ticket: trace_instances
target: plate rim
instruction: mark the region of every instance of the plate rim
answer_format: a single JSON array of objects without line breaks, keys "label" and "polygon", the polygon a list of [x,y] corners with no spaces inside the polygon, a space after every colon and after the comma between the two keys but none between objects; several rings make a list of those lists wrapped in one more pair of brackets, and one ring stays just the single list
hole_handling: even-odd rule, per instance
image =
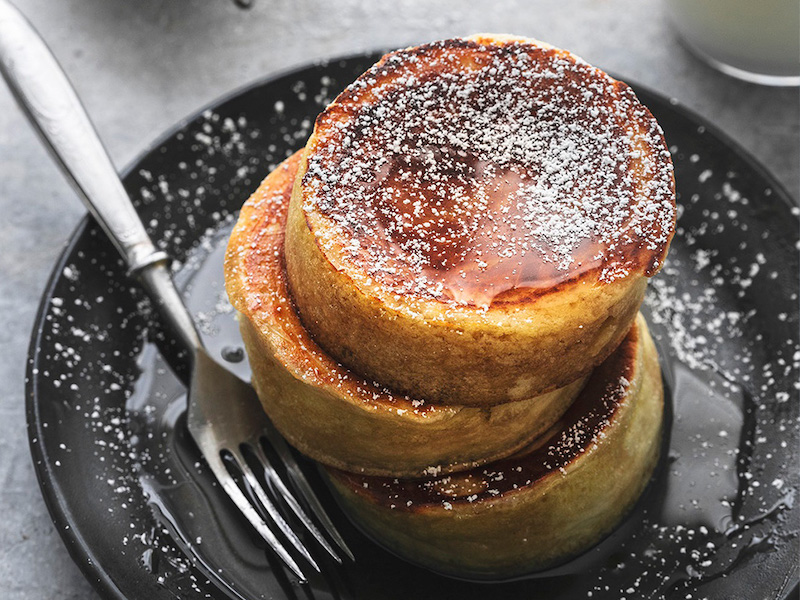
[{"label": "plate rim", "polygon": [[[135,600],[123,594],[74,523],[59,486],[53,484],[53,466],[42,442],[44,431],[39,415],[38,371],[41,358],[41,342],[47,314],[56,284],[60,279],[68,257],[94,220],[87,211],[72,231],[59,254],[42,291],[35,317],[28,348],[25,375],[25,407],[28,441],[37,481],[51,520],[70,556],[87,580],[101,597],[112,600]],[[208,111],[213,110],[238,97],[283,78],[299,74],[310,69],[338,62],[347,62],[379,56],[387,50],[377,49],[310,61],[274,71],[216,97],[159,134],[139,152],[119,173],[121,180],[127,178],[145,158]],[[772,202],[777,197],[791,209],[800,208],[800,199],[791,194],[784,184],[776,178],[760,160],[716,125],[675,98],[611,73],[611,76],[629,85],[638,96],[640,91],[704,130],[736,154],[764,180],[772,190]],[[796,588],[789,588],[787,599]]]}]

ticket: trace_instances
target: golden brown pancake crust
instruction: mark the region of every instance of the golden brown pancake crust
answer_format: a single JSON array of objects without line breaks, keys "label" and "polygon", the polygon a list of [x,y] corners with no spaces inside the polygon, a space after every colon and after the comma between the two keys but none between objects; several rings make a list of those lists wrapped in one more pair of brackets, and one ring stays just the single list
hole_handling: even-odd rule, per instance
[{"label": "golden brown pancake crust", "polygon": [[483,409],[436,405],[392,393],[349,372],[324,353],[305,331],[291,303],[284,271],[284,232],[289,200],[301,153],[297,153],[279,166],[244,205],[226,253],[226,287],[234,307],[241,312],[241,330],[253,371],[253,381],[265,408],[277,427],[294,446],[322,463],[357,472],[398,476],[421,476],[426,473],[447,472],[484,463],[512,453],[552,425],[568,407],[583,385],[582,380],[543,396]]},{"label": "golden brown pancake crust", "polygon": [[442,477],[419,480],[373,477],[335,470],[335,477],[379,505],[407,512],[425,511],[431,507],[440,508],[443,502],[454,503],[470,503],[488,501],[510,494],[518,493],[550,474],[557,474],[599,441],[603,430],[612,421],[621,401],[626,399],[637,368],[637,354],[641,353],[639,327],[635,326],[610,357],[594,370],[587,383],[574,402],[561,418],[542,439],[535,439],[532,447],[520,451],[509,457],[484,466]]},{"label": "golden brown pancake crust", "polygon": [[642,318],[616,352],[594,372],[588,385],[557,426],[515,456],[466,471],[417,481],[364,477],[330,469],[326,470],[347,514],[375,538],[400,555],[439,572],[471,579],[499,579],[517,576],[556,565],[588,549],[611,531],[631,508],[644,490],[658,459],[663,412],[663,392],[656,351]]},{"label": "golden brown pancake crust", "polygon": [[398,392],[439,403],[485,406],[536,396],[585,376],[617,346],[631,325],[643,296],[647,278],[659,268],[673,233],[675,210],[671,161],[658,125],[628,87],[570,54],[532,41],[485,37],[478,40],[449,40],[391,53],[361,77],[318,117],[292,198],[287,229],[287,275],[302,322],[319,345],[349,369]]},{"label": "golden brown pancake crust", "polygon": [[391,53],[354,82],[318,118],[308,149],[308,166],[302,181],[302,201],[309,227],[334,267],[354,277],[367,276],[389,294],[485,307],[554,291],[561,284],[591,274],[606,282],[635,273],[654,274],[662,261],[673,232],[674,206],[671,161],[657,123],[629,87],[562,50],[523,41],[486,40],[452,39]]}]

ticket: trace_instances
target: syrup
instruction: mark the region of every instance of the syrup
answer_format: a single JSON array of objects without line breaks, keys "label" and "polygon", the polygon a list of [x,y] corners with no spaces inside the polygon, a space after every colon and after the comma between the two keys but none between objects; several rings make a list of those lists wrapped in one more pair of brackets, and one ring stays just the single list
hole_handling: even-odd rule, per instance
[{"label": "syrup", "polygon": [[605,282],[636,272],[653,273],[663,258],[674,223],[672,168],[659,127],[628,87],[563,52],[530,45],[484,46],[465,40],[451,40],[395,53],[359,78],[318,118],[303,184],[303,208],[322,250],[340,271],[365,273],[387,292],[481,307],[539,293],[592,273]]},{"label": "syrup", "polygon": [[[381,236],[370,241],[374,245],[383,244],[385,255],[398,257],[396,263],[402,269],[402,252],[421,252],[420,274],[434,289],[443,289],[443,298],[465,305],[487,306],[502,303],[512,290],[524,289],[530,294],[551,289],[602,266],[603,243],[597,234],[591,233],[573,248],[568,259],[569,263],[546,260],[559,251],[544,233],[547,223],[529,215],[522,200],[526,190],[535,186],[535,177],[519,168],[498,168],[474,156],[444,158],[442,150],[435,150],[432,160],[441,167],[433,175],[427,171],[427,162],[416,156],[392,156],[376,180],[367,184],[360,198],[377,203],[374,211]],[[532,241],[533,231],[539,231],[536,241]]]}]

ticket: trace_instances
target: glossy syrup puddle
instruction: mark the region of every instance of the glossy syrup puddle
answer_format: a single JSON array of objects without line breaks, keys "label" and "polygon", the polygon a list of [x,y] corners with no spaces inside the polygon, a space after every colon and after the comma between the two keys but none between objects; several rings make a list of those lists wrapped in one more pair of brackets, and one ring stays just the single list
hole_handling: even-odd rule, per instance
[{"label": "glossy syrup puddle", "polygon": [[[333,514],[357,555],[357,563],[344,571],[345,584],[316,579],[311,586],[317,597],[349,595],[342,586],[353,587],[355,597],[407,597],[419,588],[442,594],[457,593],[465,598],[490,596],[503,597],[534,588],[551,597],[621,598],[622,591],[634,597],[682,597],[730,574],[740,563],[774,551],[791,533],[785,532],[784,511],[793,506],[795,490],[764,480],[750,466],[757,442],[756,401],[722,368],[716,370],[676,351],[673,341],[681,338],[679,317],[664,318],[663,307],[674,305],[671,285],[678,281],[676,268],[673,279],[650,295],[645,309],[659,348],[672,416],[668,451],[664,452],[657,474],[638,506],[617,531],[595,548],[570,563],[526,580],[494,584],[476,584],[444,578],[396,559],[358,533],[333,507]],[[286,580],[280,585],[260,543],[213,482],[183,427],[184,390],[151,343],[147,345],[140,359],[142,376],[127,404],[132,434],[130,441],[134,452],[152,460],[140,462],[139,481],[164,531],[203,572],[235,598],[260,598],[285,592],[302,594],[302,587]],[[193,254],[178,274],[191,311],[196,318],[210,353],[242,377],[249,376],[233,311],[224,296],[221,267],[230,224],[226,224]],[[158,564],[149,548],[142,556],[142,564],[158,575]],[[780,489],[777,499],[767,502],[758,489],[767,486]],[[669,269],[657,277],[670,278]]]},{"label": "glossy syrup puddle", "polygon": [[[148,463],[138,474],[141,486],[156,517],[183,551],[206,575],[219,584],[234,598],[265,598],[282,593],[265,558],[264,544],[252,534],[218,487],[185,428],[186,390],[166,364],[155,345],[148,343],[142,354],[142,377],[136,390],[126,405],[131,418],[147,435],[139,435],[131,442],[137,455],[158,456],[158,461]],[[206,249],[192,256],[176,279],[186,292],[187,306],[195,318],[209,353],[241,377],[248,377],[249,373],[232,308],[224,295],[221,269],[226,241],[232,227],[228,224],[214,238],[213,250],[205,257]],[[199,256],[204,262],[192,262]]]}]

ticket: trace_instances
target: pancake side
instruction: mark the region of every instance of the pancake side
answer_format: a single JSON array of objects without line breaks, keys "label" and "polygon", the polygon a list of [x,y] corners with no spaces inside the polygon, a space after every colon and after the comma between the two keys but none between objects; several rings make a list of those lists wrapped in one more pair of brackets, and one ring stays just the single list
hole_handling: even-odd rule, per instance
[{"label": "pancake side", "polygon": [[225,265],[226,285],[231,302],[240,314],[240,326],[253,373],[253,383],[270,418],[288,441],[302,452],[324,464],[359,473],[412,477],[463,469],[509,455],[552,425],[567,409],[584,384],[583,379],[542,396],[488,408],[444,406],[395,394],[350,372],[322,351],[306,332],[295,311],[287,287],[284,266],[284,228],[292,186],[302,155],[301,151],[282,163],[263,183],[243,207],[227,249]]},{"label": "pancake side", "polygon": [[647,484],[658,459],[663,413],[663,392],[656,350],[641,316],[622,344],[592,375],[578,398],[557,425],[522,452],[479,468],[425,480],[402,480],[359,476],[332,469],[325,470],[343,508],[352,519],[379,542],[406,559],[446,574],[473,579],[505,579],[554,566],[585,551],[609,533],[632,507]]}]

